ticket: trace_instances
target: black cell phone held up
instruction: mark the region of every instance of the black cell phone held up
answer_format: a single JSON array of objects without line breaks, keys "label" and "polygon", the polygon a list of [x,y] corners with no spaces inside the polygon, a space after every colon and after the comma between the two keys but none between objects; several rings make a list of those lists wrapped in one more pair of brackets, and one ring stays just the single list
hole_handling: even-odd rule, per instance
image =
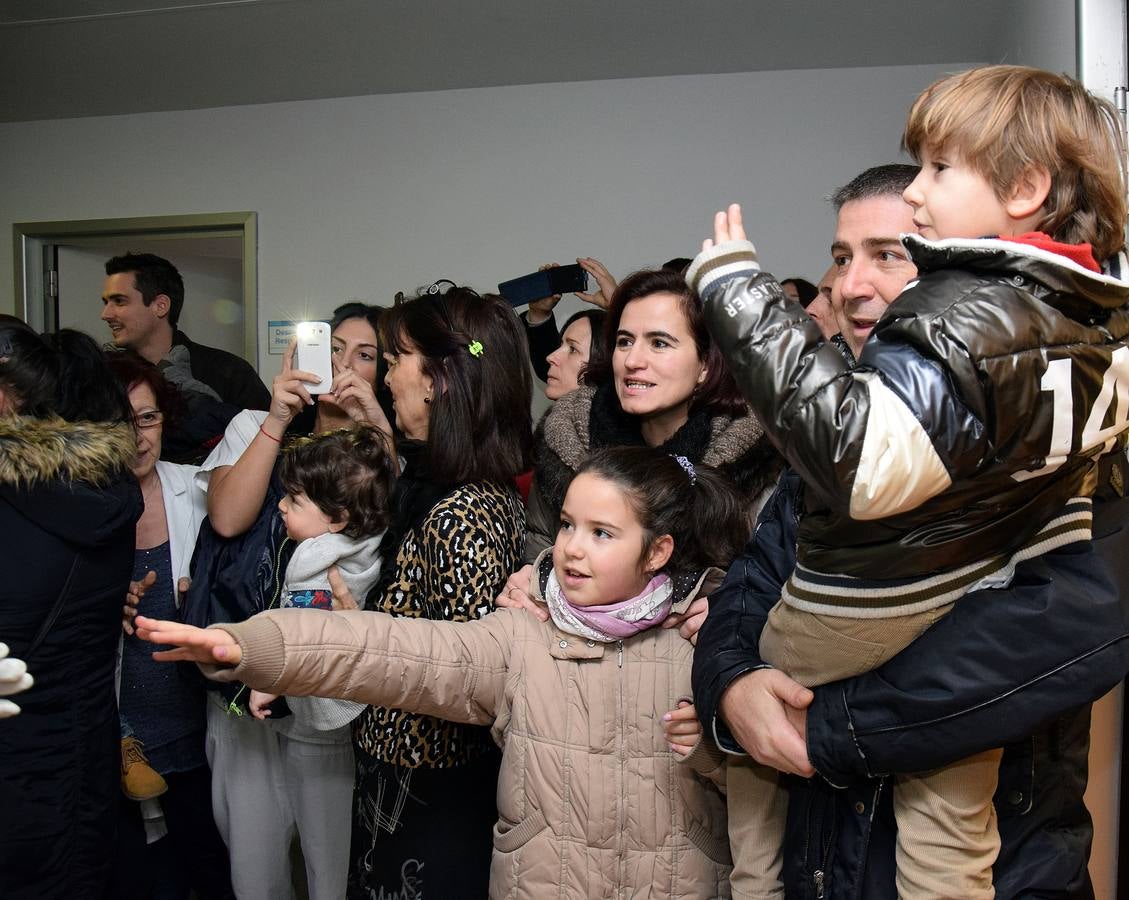
[{"label": "black cell phone held up", "polygon": [[499,294],[514,307],[524,306],[533,301],[554,295],[588,290],[588,273],[577,263],[548,269],[500,283],[498,287]]}]

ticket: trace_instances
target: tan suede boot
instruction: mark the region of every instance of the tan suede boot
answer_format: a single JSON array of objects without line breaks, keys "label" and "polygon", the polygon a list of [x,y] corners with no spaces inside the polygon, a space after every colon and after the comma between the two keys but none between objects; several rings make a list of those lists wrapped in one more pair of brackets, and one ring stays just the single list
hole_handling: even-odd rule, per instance
[{"label": "tan suede boot", "polygon": [[134,736],[121,739],[121,786],[125,796],[137,801],[152,799],[165,793],[168,787],[163,777],[150,766],[142,750],[142,744]]}]

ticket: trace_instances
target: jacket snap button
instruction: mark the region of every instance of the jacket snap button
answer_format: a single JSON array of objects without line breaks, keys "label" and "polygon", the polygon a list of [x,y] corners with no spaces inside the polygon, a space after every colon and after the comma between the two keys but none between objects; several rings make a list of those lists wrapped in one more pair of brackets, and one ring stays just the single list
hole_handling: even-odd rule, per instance
[{"label": "jacket snap button", "polygon": [[1019,275],[1015,275],[1012,280],[1014,285],[1018,287],[1024,285],[1024,280],[1023,276]]},{"label": "jacket snap button", "polygon": [[563,648],[567,648],[568,644],[569,643],[565,640],[560,640],[559,643],[559,647],[563,649]]},{"label": "jacket snap button", "polygon": [[866,812],[866,807],[864,803],[860,801],[855,803],[854,808],[856,812],[861,815]]},{"label": "jacket snap button", "polygon": [[1008,793],[1008,802],[1013,805],[1018,806],[1022,804],[1024,799],[1023,793],[1017,790],[1014,790]]}]

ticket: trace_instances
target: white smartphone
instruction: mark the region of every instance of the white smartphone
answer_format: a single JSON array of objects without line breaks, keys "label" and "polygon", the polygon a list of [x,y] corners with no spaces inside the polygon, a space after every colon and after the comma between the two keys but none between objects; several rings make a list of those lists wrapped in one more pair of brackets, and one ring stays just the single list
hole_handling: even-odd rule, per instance
[{"label": "white smartphone", "polygon": [[331,391],[333,376],[331,354],[331,336],[329,323],[316,321],[298,322],[296,349],[294,368],[320,376],[322,380],[317,384],[306,384],[307,391],[311,394],[322,394]]}]

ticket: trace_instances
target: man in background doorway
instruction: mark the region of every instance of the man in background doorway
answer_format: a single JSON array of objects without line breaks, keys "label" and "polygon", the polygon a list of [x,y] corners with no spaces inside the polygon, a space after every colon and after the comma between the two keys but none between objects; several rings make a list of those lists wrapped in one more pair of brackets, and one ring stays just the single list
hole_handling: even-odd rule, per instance
[{"label": "man in background doorway", "polygon": [[[109,259],[105,265],[106,275],[102,295],[104,307],[101,317],[110,328],[113,344],[119,348],[132,350],[150,362],[161,367],[168,379],[184,391],[193,389],[240,410],[247,408],[268,410],[270,394],[253,367],[243,359],[229,352],[193,342],[177,326],[184,299],[184,281],[174,265],[166,259],[148,253],[129,253]],[[199,384],[187,384],[186,375]],[[200,391],[201,383],[208,391]]]}]

